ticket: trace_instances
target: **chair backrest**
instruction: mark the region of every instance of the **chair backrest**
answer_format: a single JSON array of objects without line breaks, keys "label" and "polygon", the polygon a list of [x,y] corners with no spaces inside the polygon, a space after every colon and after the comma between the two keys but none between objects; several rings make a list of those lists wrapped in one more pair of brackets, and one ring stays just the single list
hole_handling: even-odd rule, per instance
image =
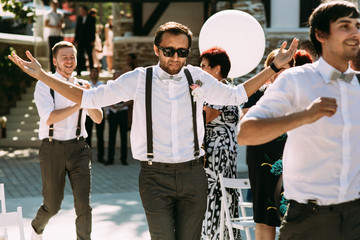
[{"label": "chair backrest", "polygon": [[238,190],[238,202],[239,212],[240,216],[235,220],[238,222],[243,222],[247,221],[247,224],[241,225],[239,226],[241,230],[245,230],[246,235],[247,239],[251,239],[249,228],[255,226],[255,223],[253,221],[252,216],[248,216],[246,212],[246,208],[252,208],[252,203],[244,201],[244,198],[242,190],[246,190],[251,188],[249,179],[240,179],[226,178],[221,174],[219,174],[220,185],[222,194],[222,215],[226,215],[224,220],[225,224],[229,229],[230,239],[233,239],[232,232],[232,220],[233,216],[230,216],[229,208],[230,206],[227,195],[228,195],[226,189],[234,189]]},{"label": "chair backrest", "polygon": [[[18,207],[16,212],[11,212],[1,213],[0,216],[0,226],[5,228],[7,227],[14,226],[18,226],[19,228],[20,240],[25,240],[24,234],[23,217],[22,212],[22,208],[20,207]],[[8,239],[7,233],[4,237],[5,240]]]},{"label": "chair backrest", "polygon": [[21,207],[18,207],[16,212],[6,212],[5,192],[4,185],[3,183],[0,183],[0,197],[1,205],[0,222],[0,226],[3,230],[2,237],[3,235],[3,239],[8,240],[7,227],[16,225],[19,227],[20,239],[21,240],[25,240],[24,233],[22,209]]},{"label": "chair backrest", "polygon": [[4,184],[2,183],[0,183],[0,193],[1,209],[1,213],[6,213],[6,209],[5,196]]}]

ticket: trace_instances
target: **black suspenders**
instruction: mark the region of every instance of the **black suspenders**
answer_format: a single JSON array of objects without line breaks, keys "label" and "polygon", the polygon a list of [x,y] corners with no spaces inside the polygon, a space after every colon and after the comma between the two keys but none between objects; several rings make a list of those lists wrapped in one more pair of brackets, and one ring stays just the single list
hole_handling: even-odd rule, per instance
[{"label": "black suspenders", "polygon": [[[79,111],[79,115],[77,124],[76,135],[77,140],[79,140],[81,132],[81,126],[82,110],[84,109],[80,109]],[[54,127],[52,123],[49,127],[49,142],[52,142],[53,137],[53,133]],[[54,103],[55,105],[55,99],[54,90],[50,88],[50,93],[53,98]],[[83,84],[79,82],[80,86],[81,85]]]},{"label": "black suspenders", "polygon": [[147,138],[147,152],[148,164],[152,166],[152,160],[154,156],[153,153],[153,141],[152,120],[152,76],[153,68],[149,66],[146,70],[146,94],[145,98],[146,110],[146,118]]},{"label": "black suspenders", "polygon": [[[151,101],[152,89],[152,76],[153,68],[149,66],[146,70],[146,94],[145,98],[146,110],[146,128],[147,134],[147,152],[148,164],[152,166],[152,159],[154,158],[153,149],[153,143],[152,120],[152,105]],[[192,108],[193,123],[194,137],[194,158],[198,158],[200,154],[199,146],[197,129],[196,112],[196,104],[193,100],[193,96],[192,96],[190,87],[193,82],[192,77],[188,69],[184,68],[184,72],[188,81],[189,87],[190,97]]]}]

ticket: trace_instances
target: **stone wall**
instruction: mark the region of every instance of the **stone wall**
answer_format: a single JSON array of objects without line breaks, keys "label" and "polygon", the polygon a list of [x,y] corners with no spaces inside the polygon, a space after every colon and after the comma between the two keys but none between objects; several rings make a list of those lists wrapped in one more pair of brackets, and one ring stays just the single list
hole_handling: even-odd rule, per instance
[{"label": "stone wall", "polygon": [[[236,79],[233,81],[237,84],[246,80],[255,74],[262,70],[264,61],[268,53],[269,53],[274,49],[279,47],[283,41],[287,41],[289,45],[294,37],[298,38],[300,41],[308,39],[308,29],[297,29],[293,31],[281,32],[276,32],[270,29],[265,28],[266,24],[265,11],[261,0],[238,0],[232,4],[233,9],[241,10],[248,13],[256,18],[264,29],[266,40],[266,44],[263,59],[253,71],[246,75]],[[147,66],[156,64],[158,60],[153,50],[153,44],[154,36],[149,36],[147,37],[116,37],[114,40],[115,49],[114,58],[114,69],[124,69],[126,66],[126,55],[130,53],[137,55],[137,60],[138,66]],[[192,45],[192,51],[187,60],[187,64],[199,65],[198,56],[199,58],[198,39],[195,36]],[[217,3],[217,11],[230,9],[232,3],[226,2],[220,2]],[[131,24],[129,21],[127,24]]]},{"label": "stone wall", "polygon": [[[130,53],[134,53],[137,57],[137,62],[138,66],[148,66],[157,64],[159,58],[155,54],[153,48],[153,43],[154,37],[118,37],[114,39],[114,69],[119,70],[126,69],[126,56]],[[187,63],[193,65],[199,65],[199,61],[198,59],[199,55],[198,42],[198,38],[194,38],[192,44],[193,47],[189,56],[187,59]]]}]

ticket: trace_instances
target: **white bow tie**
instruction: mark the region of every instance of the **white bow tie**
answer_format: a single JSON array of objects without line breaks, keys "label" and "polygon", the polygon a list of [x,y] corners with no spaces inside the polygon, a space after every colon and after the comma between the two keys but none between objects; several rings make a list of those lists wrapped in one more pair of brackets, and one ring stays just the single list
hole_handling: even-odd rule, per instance
[{"label": "white bow tie", "polygon": [[170,75],[163,73],[162,75],[161,73],[160,80],[172,80],[177,82],[181,80],[182,78],[181,76],[171,75]]},{"label": "white bow tie", "polygon": [[330,80],[335,80],[339,79],[344,81],[348,83],[350,83],[352,80],[355,74],[354,73],[350,73],[344,74],[346,73],[341,73],[338,71],[334,70],[330,76]]}]

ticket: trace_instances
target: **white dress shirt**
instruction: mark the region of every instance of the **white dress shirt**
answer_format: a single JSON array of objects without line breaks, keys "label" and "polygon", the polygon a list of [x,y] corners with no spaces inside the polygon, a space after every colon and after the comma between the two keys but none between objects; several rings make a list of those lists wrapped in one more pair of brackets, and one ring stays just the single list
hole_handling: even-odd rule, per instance
[{"label": "white dress shirt", "polygon": [[[45,20],[48,20],[50,26],[58,26],[61,22],[62,19],[63,21],[63,16],[61,13],[52,11],[45,15]],[[58,28],[45,28],[45,31],[47,31],[47,36],[62,36],[62,30]]]},{"label": "white dress shirt", "polygon": [[[188,83],[183,69],[176,75],[182,77],[180,81],[170,80],[160,80],[160,76],[165,73],[158,64],[154,69],[152,83],[152,118],[154,161],[158,162],[175,163],[184,162],[194,159],[194,140],[191,103]],[[145,96],[146,68],[141,67],[122,75],[114,81],[110,80],[107,84],[84,92],[82,100],[82,107],[86,108],[106,106],[114,104],[123,101],[134,100],[133,115],[133,120],[131,129],[131,145],[133,157],[139,160],[146,161],[147,146],[146,129]],[[205,100],[210,103],[222,105],[239,105],[248,100],[244,87],[240,85],[234,88],[226,85],[218,81],[210,75],[199,68],[188,65],[187,67],[191,73],[194,82],[199,79],[205,84],[201,87],[205,93]],[[200,147],[203,141],[204,131],[202,111],[204,101],[197,101],[197,127]],[[201,155],[205,154],[201,149]]]},{"label": "white dress shirt", "polygon": [[[242,121],[252,117],[261,118],[273,118],[301,111],[308,107],[317,97],[326,97],[335,98],[338,106],[335,114],[331,117],[324,117],[311,124],[306,124],[289,131],[283,155],[283,172],[285,197],[303,203],[310,199],[317,200],[319,204],[324,205],[335,204],[352,200],[360,197],[360,141],[360,87],[357,79],[354,75],[351,84],[341,80],[330,80],[330,75],[334,69],[321,57],[317,62],[299,67],[292,68],[283,72],[277,79],[274,84],[270,86],[256,105],[251,108]],[[350,68],[345,72],[353,72]]]},{"label": "white dress shirt", "polygon": [[[40,81],[38,81],[35,88],[34,97],[35,102],[40,118],[39,135],[39,139],[41,140],[49,137],[49,127],[46,123],[52,111],[65,108],[75,104],[75,103],[69,100],[58,93],[54,91],[55,105],[53,98],[50,93],[50,88],[46,85]],[[76,138],[76,131],[78,120],[79,115],[79,111],[76,111],[75,113],[63,120],[58,122],[54,123],[54,134],[53,139],[62,141]],[[87,113],[86,109],[83,109],[81,123],[81,132],[80,136],[87,137],[87,133],[85,129],[85,121]],[[53,76],[64,81],[68,81],[62,76],[56,72]],[[77,84],[78,82],[89,83],[86,81],[73,78],[70,80]]]}]

